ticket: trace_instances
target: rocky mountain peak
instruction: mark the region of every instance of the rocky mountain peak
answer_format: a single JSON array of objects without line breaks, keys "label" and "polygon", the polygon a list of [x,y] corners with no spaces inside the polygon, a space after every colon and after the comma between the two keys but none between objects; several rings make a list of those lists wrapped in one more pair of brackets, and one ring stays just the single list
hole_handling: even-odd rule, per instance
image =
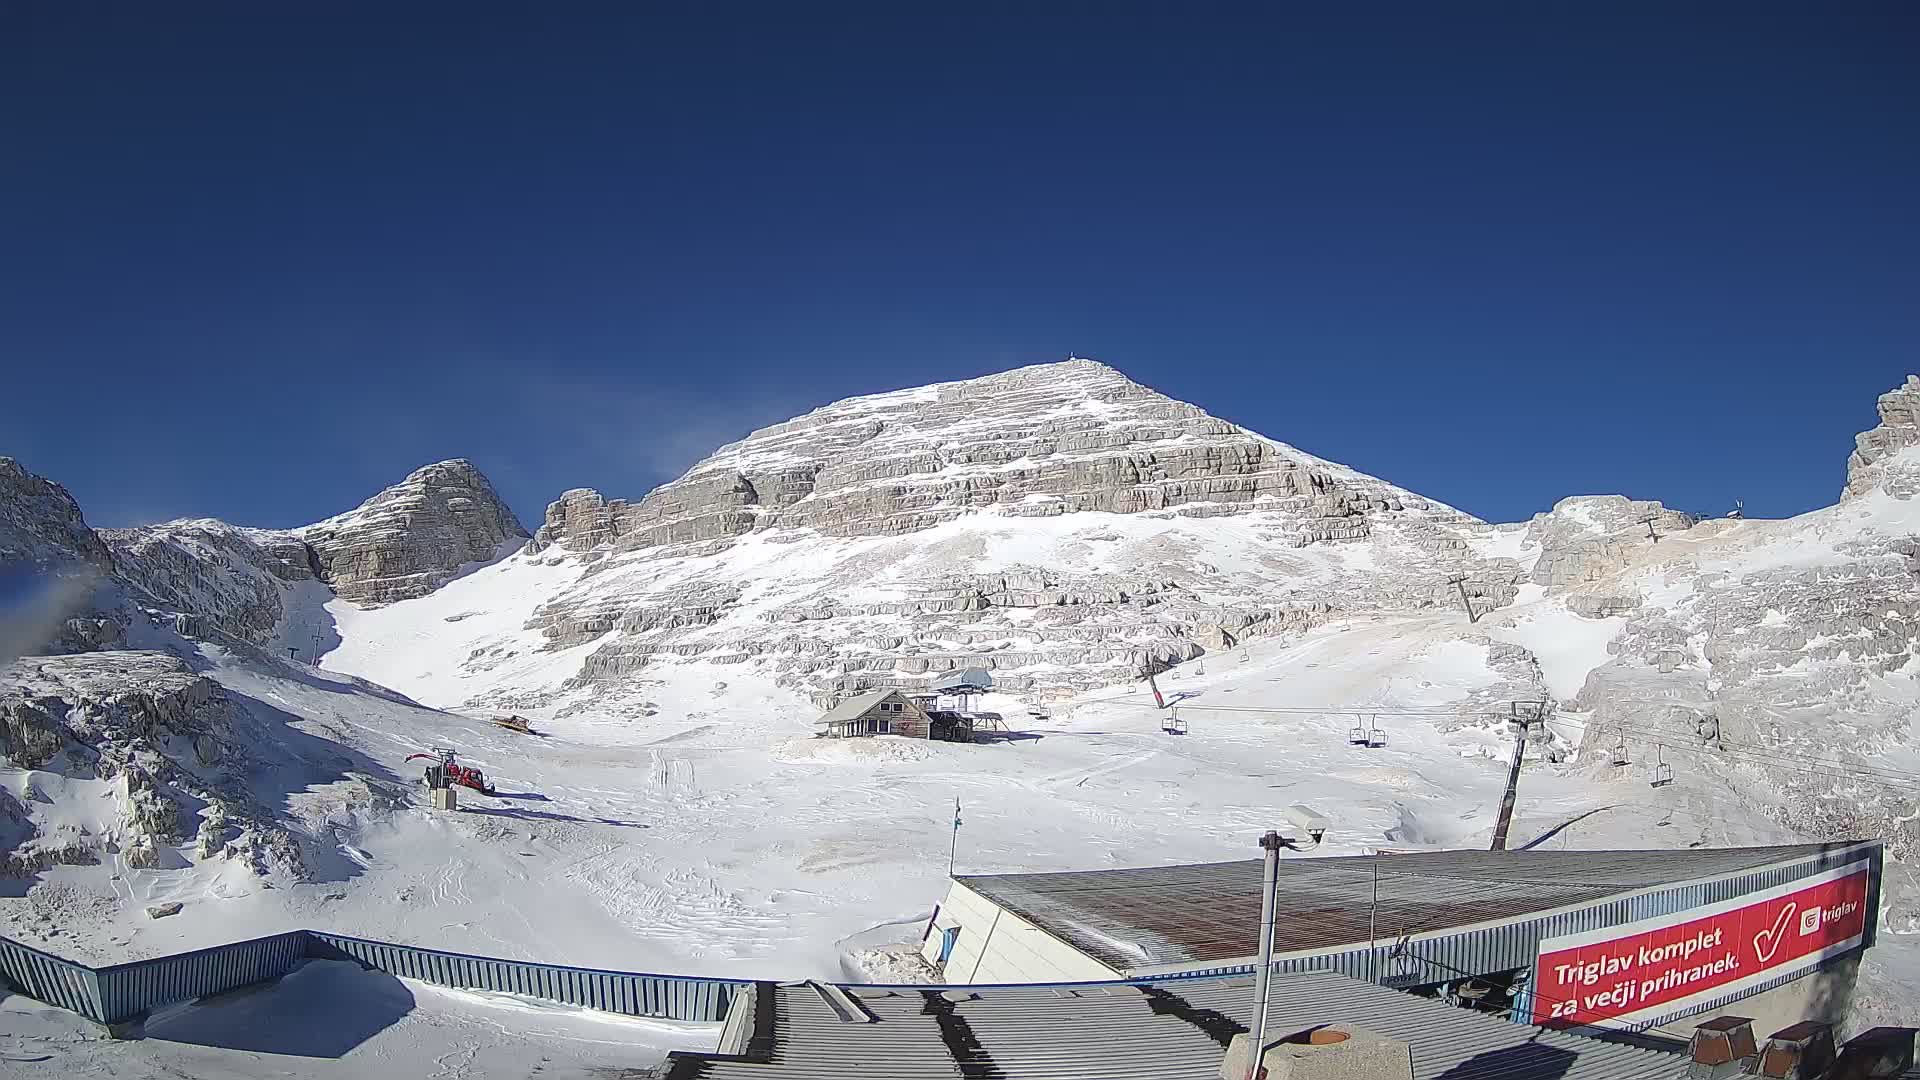
[{"label": "rocky mountain peak", "polygon": [[594,491],[571,491],[550,507],[535,545],[577,552],[704,544],[716,550],[758,529],[806,528],[828,536],[888,536],[915,532],[969,515],[1050,517],[1081,512],[1164,513],[1193,517],[1271,510],[1292,511],[1300,543],[1365,536],[1373,514],[1411,510],[1462,516],[1384,482],[1278,443],[1147,388],[1097,361],[1075,358],[971,379],[845,399],[763,429],[725,447],[637,502],[608,501]]},{"label": "rocky mountain peak", "polygon": [[1908,375],[1904,384],[1880,396],[1877,405],[1880,422],[1877,426],[1856,436],[1856,445],[1848,460],[1848,479],[1842,497],[1859,496],[1881,485],[1897,498],[1910,498],[1920,491],[1920,461],[1910,461],[1911,467],[1889,468],[1897,458],[1914,456],[1901,452],[1920,445],[1920,375]]},{"label": "rocky mountain peak", "polygon": [[64,487],[30,472],[14,458],[0,456],[0,566],[24,565],[38,569],[53,569],[83,564],[104,575],[114,570],[113,558],[102,541],[87,524],[78,503]]},{"label": "rocky mountain peak", "polygon": [[425,595],[452,577],[462,566],[499,557],[505,544],[528,537],[527,532],[478,468],[467,459],[452,459],[421,467],[353,510],[292,532],[313,549],[319,575],[342,597],[362,604],[377,605]]}]

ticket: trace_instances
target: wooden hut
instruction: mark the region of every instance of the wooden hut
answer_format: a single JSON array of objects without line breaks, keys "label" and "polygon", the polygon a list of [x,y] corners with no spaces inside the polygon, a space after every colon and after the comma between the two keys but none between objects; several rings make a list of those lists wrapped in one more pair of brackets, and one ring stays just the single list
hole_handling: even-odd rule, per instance
[{"label": "wooden hut", "polygon": [[927,739],[930,735],[928,715],[921,706],[897,690],[874,690],[841,701],[817,721],[818,735],[831,738],[859,737],[888,734]]}]

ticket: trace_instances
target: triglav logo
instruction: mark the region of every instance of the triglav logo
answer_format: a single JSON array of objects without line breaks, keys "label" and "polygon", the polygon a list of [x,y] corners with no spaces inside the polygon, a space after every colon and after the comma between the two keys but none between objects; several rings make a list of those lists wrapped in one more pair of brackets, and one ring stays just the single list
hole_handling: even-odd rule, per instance
[{"label": "triglav logo", "polygon": [[[1753,939],[1755,954],[1760,963],[1765,964],[1770,962],[1782,943],[1782,932],[1798,907],[1797,903],[1789,903],[1781,912],[1770,929],[1759,931]],[[1811,909],[1810,913],[1818,919],[1818,909]]]}]

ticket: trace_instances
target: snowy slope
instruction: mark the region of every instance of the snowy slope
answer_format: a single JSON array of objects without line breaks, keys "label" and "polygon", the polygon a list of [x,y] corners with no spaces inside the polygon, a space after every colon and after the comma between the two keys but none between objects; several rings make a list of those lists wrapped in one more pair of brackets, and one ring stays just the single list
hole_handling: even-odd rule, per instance
[{"label": "snowy slope", "polygon": [[[1916,450],[1883,437],[1840,505],[1786,521],[1708,521],[1616,497],[1573,498],[1529,523],[1492,526],[1081,366],[1064,388],[1041,369],[842,402],[733,444],[635,505],[569,491],[528,546],[499,548],[423,595],[371,607],[272,566],[174,558],[195,545],[223,558],[217,522],[114,538],[150,609],[128,629],[134,647],[175,652],[254,717],[247,798],[301,846],[303,868],[260,872],[177,840],[161,866],[55,865],[35,873],[23,898],[0,901],[6,934],[113,960],[297,925],[556,962],[759,977],[853,976],[867,948],[916,936],[946,877],[954,799],[962,802],[961,871],[1058,870],[1251,856],[1276,807],[1305,801],[1336,822],[1323,852],[1485,844],[1505,772],[1511,702],[1547,700],[1551,722],[1529,742],[1514,844],[1683,847],[1884,834],[1895,857],[1913,864],[1916,677]],[[950,667],[993,669],[1018,738],[968,747],[888,738],[835,743],[810,737],[821,700],[868,685],[916,685]],[[124,792],[50,767],[0,769],[0,784],[45,828],[125,829],[91,808]],[[427,811],[408,753],[452,745],[504,793],[454,817]],[[1920,980],[1900,935],[1920,918],[1908,870],[1896,866],[1868,1001]],[[1189,734],[1167,735],[1136,676],[1148,668],[1180,703]],[[192,639],[174,635],[168,604],[236,629]],[[324,654],[317,672],[273,652],[319,635]],[[1352,747],[1346,732],[1362,719],[1389,732],[1384,749]],[[507,710],[532,718],[540,736],[513,735],[484,721]],[[164,899],[186,904],[180,916],[149,922],[139,911]],[[1673,765],[1676,783],[1649,787],[1655,761]]]}]

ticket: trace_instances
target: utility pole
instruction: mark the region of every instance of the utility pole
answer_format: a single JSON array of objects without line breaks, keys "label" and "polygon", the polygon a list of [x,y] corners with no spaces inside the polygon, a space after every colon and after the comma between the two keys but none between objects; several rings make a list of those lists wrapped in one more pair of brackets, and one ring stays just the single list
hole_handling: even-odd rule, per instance
[{"label": "utility pole", "polygon": [[1280,853],[1287,841],[1276,831],[1269,831],[1258,841],[1264,853],[1264,864],[1258,963],[1255,981],[1255,1004],[1251,1037],[1251,1063],[1246,1080],[1258,1080],[1262,1073],[1269,979],[1273,947],[1274,911]]},{"label": "utility pole", "polygon": [[318,667],[320,662],[320,647],[322,636],[318,631],[313,636],[313,641],[314,647],[311,654],[313,666]]},{"label": "utility pole", "polygon": [[[1494,832],[1489,850],[1500,851],[1506,849],[1510,824],[1516,801],[1518,781],[1522,765],[1527,736],[1532,725],[1543,721],[1545,701],[1524,703],[1516,701],[1511,703],[1512,713],[1510,720],[1515,725],[1515,739],[1510,767]],[[1534,711],[1531,718],[1522,712],[1523,705],[1532,707]]]},{"label": "utility pole", "polygon": [[1457,574],[1450,577],[1449,582],[1457,588],[1466,612],[1469,616],[1470,625],[1477,622],[1477,616],[1471,603],[1471,599],[1465,588],[1466,574]]},{"label": "utility pole", "polygon": [[952,827],[952,836],[950,846],[949,877],[953,876],[957,851],[957,837],[961,822],[961,807],[960,800],[956,796],[954,816]]}]

